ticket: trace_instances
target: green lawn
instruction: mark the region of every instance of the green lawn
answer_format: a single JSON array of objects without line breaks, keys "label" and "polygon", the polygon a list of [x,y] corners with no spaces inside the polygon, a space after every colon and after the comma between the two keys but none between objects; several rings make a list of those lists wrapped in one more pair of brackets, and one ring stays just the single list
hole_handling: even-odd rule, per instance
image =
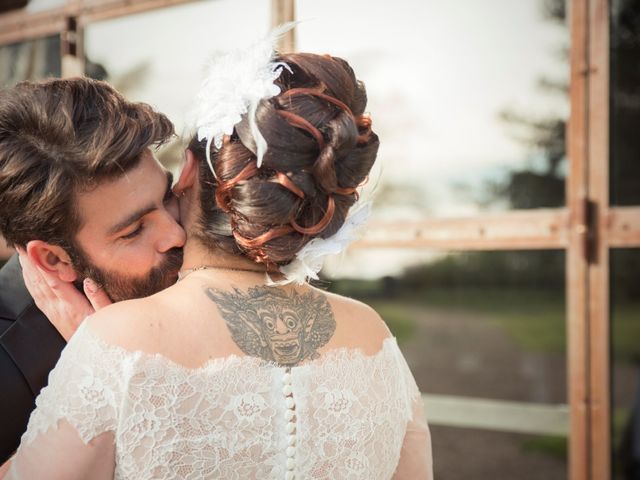
[{"label": "green lawn", "polygon": [[426,293],[423,303],[455,311],[471,312],[488,317],[496,325],[503,329],[525,350],[551,352],[564,352],[566,343],[565,328],[565,309],[564,300],[559,293],[541,290],[508,289],[468,289],[448,290],[436,289]]},{"label": "green lawn", "polygon": [[406,340],[411,337],[415,329],[415,324],[412,317],[412,313],[406,304],[395,301],[382,301],[368,301],[369,305],[376,310],[381,317],[382,317],[392,333],[397,339],[400,345]]},{"label": "green lawn", "polygon": [[612,338],[614,357],[615,360],[640,363],[640,303],[622,303],[616,302],[613,309],[612,321]]},{"label": "green lawn", "polygon": [[566,436],[559,436],[541,435],[539,436],[533,436],[522,441],[521,447],[524,451],[537,452],[561,459],[568,459],[568,442]]},{"label": "green lawn", "polygon": [[[406,296],[396,302],[418,304],[425,308],[434,307],[455,311],[470,312],[489,317],[493,323],[503,329],[525,350],[559,353],[566,352],[566,309],[562,293],[542,290],[508,289],[467,289],[431,289],[421,296]],[[625,362],[640,362],[640,302],[629,302],[615,301],[612,316],[612,346],[615,360]]]}]

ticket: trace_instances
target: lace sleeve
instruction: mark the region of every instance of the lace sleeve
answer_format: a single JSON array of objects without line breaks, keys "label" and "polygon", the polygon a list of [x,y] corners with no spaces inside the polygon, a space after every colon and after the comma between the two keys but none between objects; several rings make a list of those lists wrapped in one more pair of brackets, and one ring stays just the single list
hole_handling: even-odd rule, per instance
[{"label": "lace sleeve", "polygon": [[433,480],[431,439],[428,425],[424,415],[424,407],[420,392],[413,376],[402,354],[398,350],[398,358],[401,374],[406,391],[407,407],[411,413],[411,417],[408,422],[398,464],[393,477],[395,480],[416,479]]},{"label": "lace sleeve", "polygon": [[114,433],[116,428],[118,407],[121,403],[123,384],[123,358],[118,357],[119,351],[106,349],[90,331],[85,322],[77,331],[63,351],[59,361],[50,375],[48,384],[36,399],[36,407],[29,420],[28,428],[22,438],[20,447],[12,462],[8,478],[87,478],[87,474],[95,478],[112,478],[115,461]]}]

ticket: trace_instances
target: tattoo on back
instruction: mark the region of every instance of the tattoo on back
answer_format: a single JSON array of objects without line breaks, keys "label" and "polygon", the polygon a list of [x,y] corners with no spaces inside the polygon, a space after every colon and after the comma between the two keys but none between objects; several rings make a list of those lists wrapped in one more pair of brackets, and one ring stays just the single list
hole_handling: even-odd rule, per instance
[{"label": "tattoo on back", "polygon": [[318,349],[327,343],[334,334],[336,325],[333,313],[326,297],[315,292],[301,293],[294,291],[288,293],[280,289],[259,286],[250,288],[245,293],[236,288],[232,292],[206,288],[205,293],[217,306],[231,333],[233,340],[245,354],[288,366],[293,366],[305,360],[319,357]]}]

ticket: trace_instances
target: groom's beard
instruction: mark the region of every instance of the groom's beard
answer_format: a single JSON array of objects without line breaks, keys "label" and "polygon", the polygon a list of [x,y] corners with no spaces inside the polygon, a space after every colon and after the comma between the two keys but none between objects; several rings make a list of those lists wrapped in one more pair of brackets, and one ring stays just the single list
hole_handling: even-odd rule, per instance
[{"label": "groom's beard", "polygon": [[[177,280],[179,270],[182,264],[183,253],[182,249],[174,248],[167,252],[161,264],[153,268],[146,274],[139,276],[132,276],[120,274],[109,270],[99,268],[92,264],[80,249],[76,249],[73,260],[74,266],[81,279],[90,278],[103,288],[113,302],[145,297],[152,295],[174,284]],[[77,287],[82,291],[82,284]]]}]

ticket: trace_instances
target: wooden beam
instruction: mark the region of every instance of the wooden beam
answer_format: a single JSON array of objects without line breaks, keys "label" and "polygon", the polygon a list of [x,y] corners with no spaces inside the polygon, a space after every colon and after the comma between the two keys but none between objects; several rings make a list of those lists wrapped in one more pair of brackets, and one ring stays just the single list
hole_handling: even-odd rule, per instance
[{"label": "wooden beam", "polygon": [[67,27],[67,18],[72,17],[77,19],[79,28],[89,23],[144,12],[156,9],[190,3],[195,0],[69,0],[65,6],[41,12],[29,12],[23,9],[0,15],[0,46],[62,33]]},{"label": "wooden beam", "polygon": [[566,247],[567,241],[568,212],[563,208],[508,212],[467,218],[438,218],[416,222],[412,221],[400,222],[371,222],[363,238],[353,245],[357,248],[426,248],[440,250],[508,250],[531,249],[561,249]]},{"label": "wooden beam", "polygon": [[587,302],[588,288],[588,253],[587,162],[588,156],[587,143],[588,133],[587,110],[588,74],[588,0],[571,0],[569,7],[570,50],[570,115],[567,131],[568,172],[566,185],[567,199],[566,203],[569,211],[569,244],[566,257],[567,329],[568,400],[570,409],[569,462],[569,480],[590,480],[590,456],[589,373],[587,364],[589,331]]},{"label": "wooden beam", "polygon": [[7,13],[0,15],[0,46],[53,35],[57,35],[65,29],[68,12],[66,7],[49,10],[44,12],[30,13],[24,10],[20,10]]},{"label": "wooden beam", "polygon": [[78,21],[78,25],[83,27],[90,23],[141,13],[153,10],[185,4],[194,2],[194,0],[93,0],[82,0],[79,2]]},{"label": "wooden beam", "polygon": [[608,228],[608,243],[610,247],[627,248],[640,247],[640,207],[611,207],[608,211],[608,215],[606,221]]}]

